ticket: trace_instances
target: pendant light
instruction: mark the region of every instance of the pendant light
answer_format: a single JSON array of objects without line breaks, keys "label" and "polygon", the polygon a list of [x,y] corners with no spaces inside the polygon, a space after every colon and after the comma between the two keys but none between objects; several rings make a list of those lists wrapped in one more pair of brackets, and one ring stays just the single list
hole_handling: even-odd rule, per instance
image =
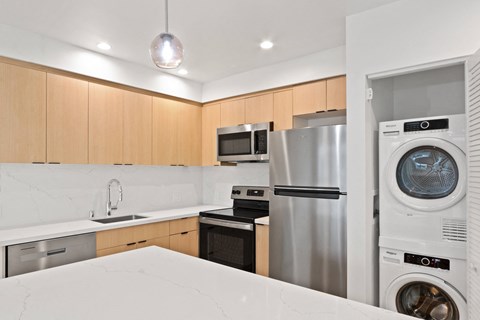
[{"label": "pendant light", "polygon": [[168,0],[165,0],[165,32],[158,35],[154,38],[151,44],[150,49],[150,54],[152,59],[156,66],[160,68],[169,69],[173,69],[178,67],[182,62],[184,53],[183,46],[179,39],[172,34],[168,32]]}]

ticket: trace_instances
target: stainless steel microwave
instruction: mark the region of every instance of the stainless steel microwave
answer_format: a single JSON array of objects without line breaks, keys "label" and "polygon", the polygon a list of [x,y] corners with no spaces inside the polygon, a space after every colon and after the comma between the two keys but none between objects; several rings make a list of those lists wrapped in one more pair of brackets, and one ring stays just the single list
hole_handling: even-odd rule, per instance
[{"label": "stainless steel microwave", "polygon": [[223,162],[241,162],[264,161],[269,161],[269,132],[273,130],[273,122],[267,122],[265,123],[247,124],[238,126],[218,128],[217,131],[217,160]]}]

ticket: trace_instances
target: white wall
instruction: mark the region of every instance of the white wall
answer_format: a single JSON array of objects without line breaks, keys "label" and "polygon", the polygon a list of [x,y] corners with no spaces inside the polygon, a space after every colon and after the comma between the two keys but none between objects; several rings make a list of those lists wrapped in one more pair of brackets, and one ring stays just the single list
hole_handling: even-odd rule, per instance
[{"label": "white wall", "polygon": [[202,101],[206,102],[219,99],[248,93],[314,80],[345,74],[345,46],[330,49],[280,63],[263,67],[204,84]]},{"label": "white wall", "polygon": [[19,29],[8,25],[0,24],[0,56],[21,60],[76,73],[165,94],[196,101],[201,101],[202,96],[201,92],[202,88],[201,84],[150,68],[84,49],[31,32]]},{"label": "white wall", "polygon": [[367,85],[366,76],[369,74],[472,54],[480,45],[480,0],[459,0],[455,1],[445,0],[402,0],[382,7],[347,17],[347,44],[346,48],[347,70],[347,94],[348,152],[349,156],[347,163],[347,174],[349,195],[348,208],[348,298],[368,303],[375,303],[375,289],[373,285],[375,276],[373,265],[377,262],[374,256],[375,243],[371,239],[373,228],[373,197],[375,193],[374,178],[375,132],[377,124],[370,104],[366,102],[365,92]]}]

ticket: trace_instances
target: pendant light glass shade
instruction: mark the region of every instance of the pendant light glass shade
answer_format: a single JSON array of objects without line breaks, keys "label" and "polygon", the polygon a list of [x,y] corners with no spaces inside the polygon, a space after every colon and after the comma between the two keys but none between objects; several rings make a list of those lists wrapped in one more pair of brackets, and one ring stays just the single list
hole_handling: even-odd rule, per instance
[{"label": "pendant light glass shade", "polygon": [[158,35],[154,38],[151,44],[150,49],[150,54],[152,59],[156,66],[160,68],[171,69],[177,68],[182,62],[184,53],[183,46],[179,39],[172,34],[168,32],[168,0],[165,0],[165,32]]},{"label": "pendant light glass shade", "polygon": [[159,68],[171,69],[176,68],[182,63],[184,51],[183,46],[179,39],[170,33],[161,33],[154,38],[151,44],[150,49],[150,54],[153,61]]}]

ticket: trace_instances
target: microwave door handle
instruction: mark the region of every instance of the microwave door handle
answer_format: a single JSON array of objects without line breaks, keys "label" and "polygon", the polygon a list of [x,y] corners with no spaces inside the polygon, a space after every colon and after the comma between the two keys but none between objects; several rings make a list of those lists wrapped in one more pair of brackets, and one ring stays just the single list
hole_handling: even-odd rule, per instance
[{"label": "microwave door handle", "polygon": [[257,138],[255,134],[255,130],[252,130],[251,133],[251,155],[255,155],[256,154],[257,144]]}]

